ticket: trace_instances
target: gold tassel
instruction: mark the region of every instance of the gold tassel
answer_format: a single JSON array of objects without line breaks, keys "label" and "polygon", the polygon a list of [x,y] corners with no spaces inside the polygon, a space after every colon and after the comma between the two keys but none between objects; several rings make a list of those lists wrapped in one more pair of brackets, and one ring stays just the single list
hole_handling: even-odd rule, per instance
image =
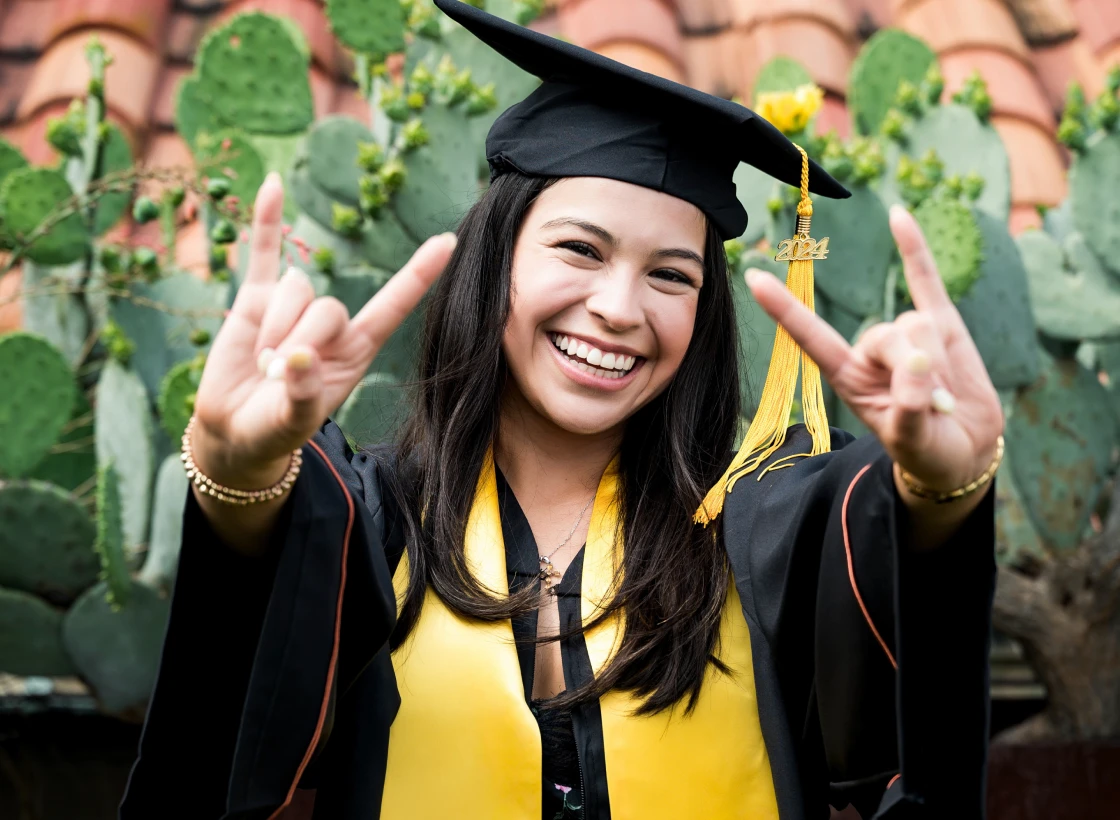
[{"label": "gold tassel", "polygon": [[[770,465],[758,475],[759,481],[768,470],[792,466],[791,459],[816,455],[830,451],[830,435],[821,382],[819,368],[780,324],[776,333],[771,360],[759,405],[740,449],[723,475],[708,493],[695,514],[694,521],[706,526],[722,512],[726,494],[731,492],[737,480],[753,471],[784,444],[796,389],[799,359],[801,364],[803,418],[813,442],[812,451],[786,456]],[[808,192],[808,158],[801,146],[796,146],[802,157],[801,190],[794,238],[780,242],[776,261],[789,261],[786,284],[793,296],[814,311],[813,259],[826,259],[829,238],[816,241],[809,236],[813,208]]]}]

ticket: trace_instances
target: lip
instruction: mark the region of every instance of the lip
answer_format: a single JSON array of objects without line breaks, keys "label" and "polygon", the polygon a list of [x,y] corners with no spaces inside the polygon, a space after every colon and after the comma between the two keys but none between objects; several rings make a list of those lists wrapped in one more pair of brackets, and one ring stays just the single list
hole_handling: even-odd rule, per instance
[{"label": "lip", "polygon": [[[551,350],[564,374],[574,382],[583,386],[606,392],[614,392],[624,389],[633,381],[637,372],[642,369],[646,361],[644,358],[639,358],[632,369],[623,377],[610,379],[582,371],[570,362],[566,354],[557,348],[546,333],[545,340]],[[576,337],[586,341],[586,337]]]},{"label": "lip", "polygon": [[546,336],[551,333],[563,336],[567,336],[576,338],[583,342],[588,343],[589,347],[596,347],[604,353],[615,353],[616,355],[620,353],[642,359],[646,358],[641,352],[635,349],[618,345],[614,345],[594,337],[581,334],[575,334],[560,330],[552,330],[546,332]]}]

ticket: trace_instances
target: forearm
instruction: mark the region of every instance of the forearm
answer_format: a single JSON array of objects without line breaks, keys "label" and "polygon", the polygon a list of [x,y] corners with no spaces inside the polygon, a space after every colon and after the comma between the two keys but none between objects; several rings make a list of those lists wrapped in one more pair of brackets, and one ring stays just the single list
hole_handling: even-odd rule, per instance
[{"label": "forearm", "polygon": [[907,542],[916,552],[934,549],[946,543],[992,490],[993,481],[989,482],[971,494],[948,503],[939,503],[918,497],[910,491],[900,475],[899,466],[895,464],[893,470],[894,484],[909,513],[909,538]]}]

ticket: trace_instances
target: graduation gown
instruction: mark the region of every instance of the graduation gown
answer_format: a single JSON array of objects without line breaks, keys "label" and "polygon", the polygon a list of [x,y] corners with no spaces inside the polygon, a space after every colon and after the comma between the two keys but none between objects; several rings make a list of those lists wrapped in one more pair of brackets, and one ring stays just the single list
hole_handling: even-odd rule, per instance
[{"label": "graduation gown", "polygon": [[[738,483],[718,521],[750,635],[760,722],[772,772],[781,820],[827,820],[830,806],[854,804],[865,818],[983,818],[989,717],[988,660],[994,587],[994,493],[992,488],[950,541],[935,550],[919,553],[909,549],[907,511],[894,486],[891,461],[875,439],[833,430],[833,451]],[[380,490],[385,460],[351,450],[338,427],[329,420],[304,448],[304,468],[284,506],[265,557],[246,559],[219,542],[190,492],[185,503],[181,554],[161,664],[119,818],[271,818],[300,786],[316,788],[315,820],[368,820],[379,816],[391,725],[400,701],[387,644],[395,619],[393,511]],[[572,715],[585,771],[588,820],[611,817],[593,705]],[[579,681],[589,668],[577,640],[564,647],[565,676]],[[799,424],[767,463],[808,448],[809,434]]]}]

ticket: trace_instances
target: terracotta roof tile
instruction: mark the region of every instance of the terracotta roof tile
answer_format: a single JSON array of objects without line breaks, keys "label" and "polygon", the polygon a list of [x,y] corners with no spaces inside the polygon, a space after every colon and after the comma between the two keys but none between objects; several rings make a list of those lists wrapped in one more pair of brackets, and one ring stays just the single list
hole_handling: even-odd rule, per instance
[{"label": "terracotta roof tile", "polygon": [[751,27],[765,21],[775,21],[799,18],[817,21],[834,29],[842,37],[846,39],[853,37],[856,26],[856,19],[851,10],[844,0],[732,0],[736,24]]},{"label": "terracotta roof tile", "polygon": [[1097,53],[1101,54],[1120,39],[1120,3],[1115,0],[1070,0],[1073,11],[1080,24],[1081,34]]},{"label": "terracotta roof tile", "polygon": [[842,139],[847,139],[851,134],[851,116],[843,99],[831,93],[826,93],[821,107],[816,116],[815,129],[817,134],[824,134],[834,130]]},{"label": "terracotta roof tile", "polygon": [[891,0],[845,0],[847,5],[857,25],[865,18],[874,28],[881,28],[889,26],[892,20]]},{"label": "terracotta roof tile", "polygon": [[[114,57],[106,72],[106,94],[108,107],[120,116],[133,132],[140,132],[147,126],[150,104],[158,74],[159,60],[155,53],[135,39],[111,30],[95,30],[103,45]],[[19,117],[27,116],[46,104],[84,95],[89,77],[89,71],[84,52],[92,31],[77,31],[53,42],[37,63],[18,110]]]},{"label": "terracotta roof tile", "polygon": [[680,64],[672,60],[662,51],[655,49],[644,43],[635,41],[615,40],[598,46],[595,50],[604,56],[643,71],[678,82],[684,82]]},{"label": "terracotta roof tile", "polygon": [[20,301],[16,297],[20,290],[22,281],[21,270],[15,269],[0,277],[0,334],[18,329],[22,326]]},{"label": "terracotta roof tile", "polygon": [[703,36],[686,36],[683,41],[686,78],[690,84],[708,93],[727,98],[740,94],[745,85],[743,81],[744,62],[742,56],[747,36],[743,30],[730,28],[713,35]]},{"label": "terracotta roof tile", "polygon": [[1032,59],[1036,74],[1053,111],[1059,112],[1064,106],[1066,92],[1070,83],[1075,81],[1081,84],[1088,96],[1095,97],[1104,89],[1104,66],[1082,36],[1081,37],[1050,46],[1032,48]]},{"label": "terracotta roof tile", "polygon": [[842,95],[846,93],[848,74],[853,55],[853,44],[834,28],[816,19],[801,17],[790,17],[761,21],[749,29],[744,57],[744,79],[747,89],[751,87],[758,72],[764,64],[775,56],[784,55],[797,60],[805,66],[816,83],[825,89]]},{"label": "terracotta roof tile", "polygon": [[1012,202],[1017,205],[1057,205],[1064,199],[1067,191],[1065,162],[1060,149],[1050,133],[1018,118],[993,116],[992,124],[999,133],[1007,149],[1011,173]]},{"label": "terracotta roof tile", "polygon": [[984,79],[993,101],[993,112],[1021,118],[1035,123],[1044,130],[1051,131],[1056,127],[1053,111],[1034,72],[1028,65],[1006,53],[988,48],[969,48],[958,49],[941,55],[940,62],[945,81],[946,97],[959,90],[968,76],[977,70]]},{"label": "terracotta roof tile", "polygon": [[235,0],[227,4],[218,19],[223,20],[234,14],[250,11],[262,11],[287,17],[294,21],[303,32],[310,48],[313,60],[326,71],[336,76],[348,70],[348,64],[343,60],[336,39],[331,31],[322,5],[314,0]]},{"label": "terracotta roof tile", "polygon": [[938,53],[965,47],[988,47],[1007,51],[1025,60],[1029,59],[1026,44],[1010,12],[1001,0],[903,0],[903,4],[897,9],[894,24],[922,38]]},{"label": "terracotta roof tile", "polygon": [[169,59],[178,62],[191,62],[193,58],[198,45],[209,23],[209,18],[191,13],[175,11],[171,14],[163,37],[163,44],[164,52]]},{"label": "terracotta roof tile", "polygon": [[367,125],[371,125],[371,112],[369,103],[361,95],[356,86],[339,83],[335,85],[335,92],[331,107],[332,112],[346,115],[354,118]]},{"label": "terracotta roof tile", "polygon": [[35,69],[35,63],[31,60],[22,60],[6,59],[0,61],[0,123],[7,124],[16,119],[16,112],[25,87]]},{"label": "terracotta roof tile", "polygon": [[1013,15],[1027,43],[1032,46],[1051,45],[1076,37],[1078,33],[1078,21],[1066,0],[1005,0]]},{"label": "terracotta roof tile", "polygon": [[54,14],[54,8],[57,0],[12,0],[0,7],[0,52],[30,55],[38,55],[47,44]]},{"label": "terracotta roof tile", "polygon": [[160,129],[174,127],[174,116],[175,96],[181,79],[192,71],[190,65],[165,65],[159,74],[158,81],[153,94],[150,119],[153,126]]},{"label": "terracotta roof tile", "polygon": [[48,36],[51,40],[75,30],[89,28],[107,28],[129,34],[156,50],[160,49],[166,23],[172,0],[53,0],[54,4]]},{"label": "terracotta roof tile", "polygon": [[1027,204],[1013,206],[1010,213],[1008,222],[1009,230],[1014,236],[1030,229],[1042,229],[1042,218],[1035,206]]},{"label": "terracotta roof tile", "polygon": [[679,28],[672,12],[657,0],[581,0],[558,9],[558,19],[562,30],[574,42],[584,47],[597,50],[602,45],[615,41],[640,42],[660,52],[681,67],[683,63],[683,50]]},{"label": "terracotta roof tile", "polygon": [[677,10],[684,33],[697,35],[714,33],[723,29],[730,25],[732,18],[731,8],[727,0],[677,0]]}]

